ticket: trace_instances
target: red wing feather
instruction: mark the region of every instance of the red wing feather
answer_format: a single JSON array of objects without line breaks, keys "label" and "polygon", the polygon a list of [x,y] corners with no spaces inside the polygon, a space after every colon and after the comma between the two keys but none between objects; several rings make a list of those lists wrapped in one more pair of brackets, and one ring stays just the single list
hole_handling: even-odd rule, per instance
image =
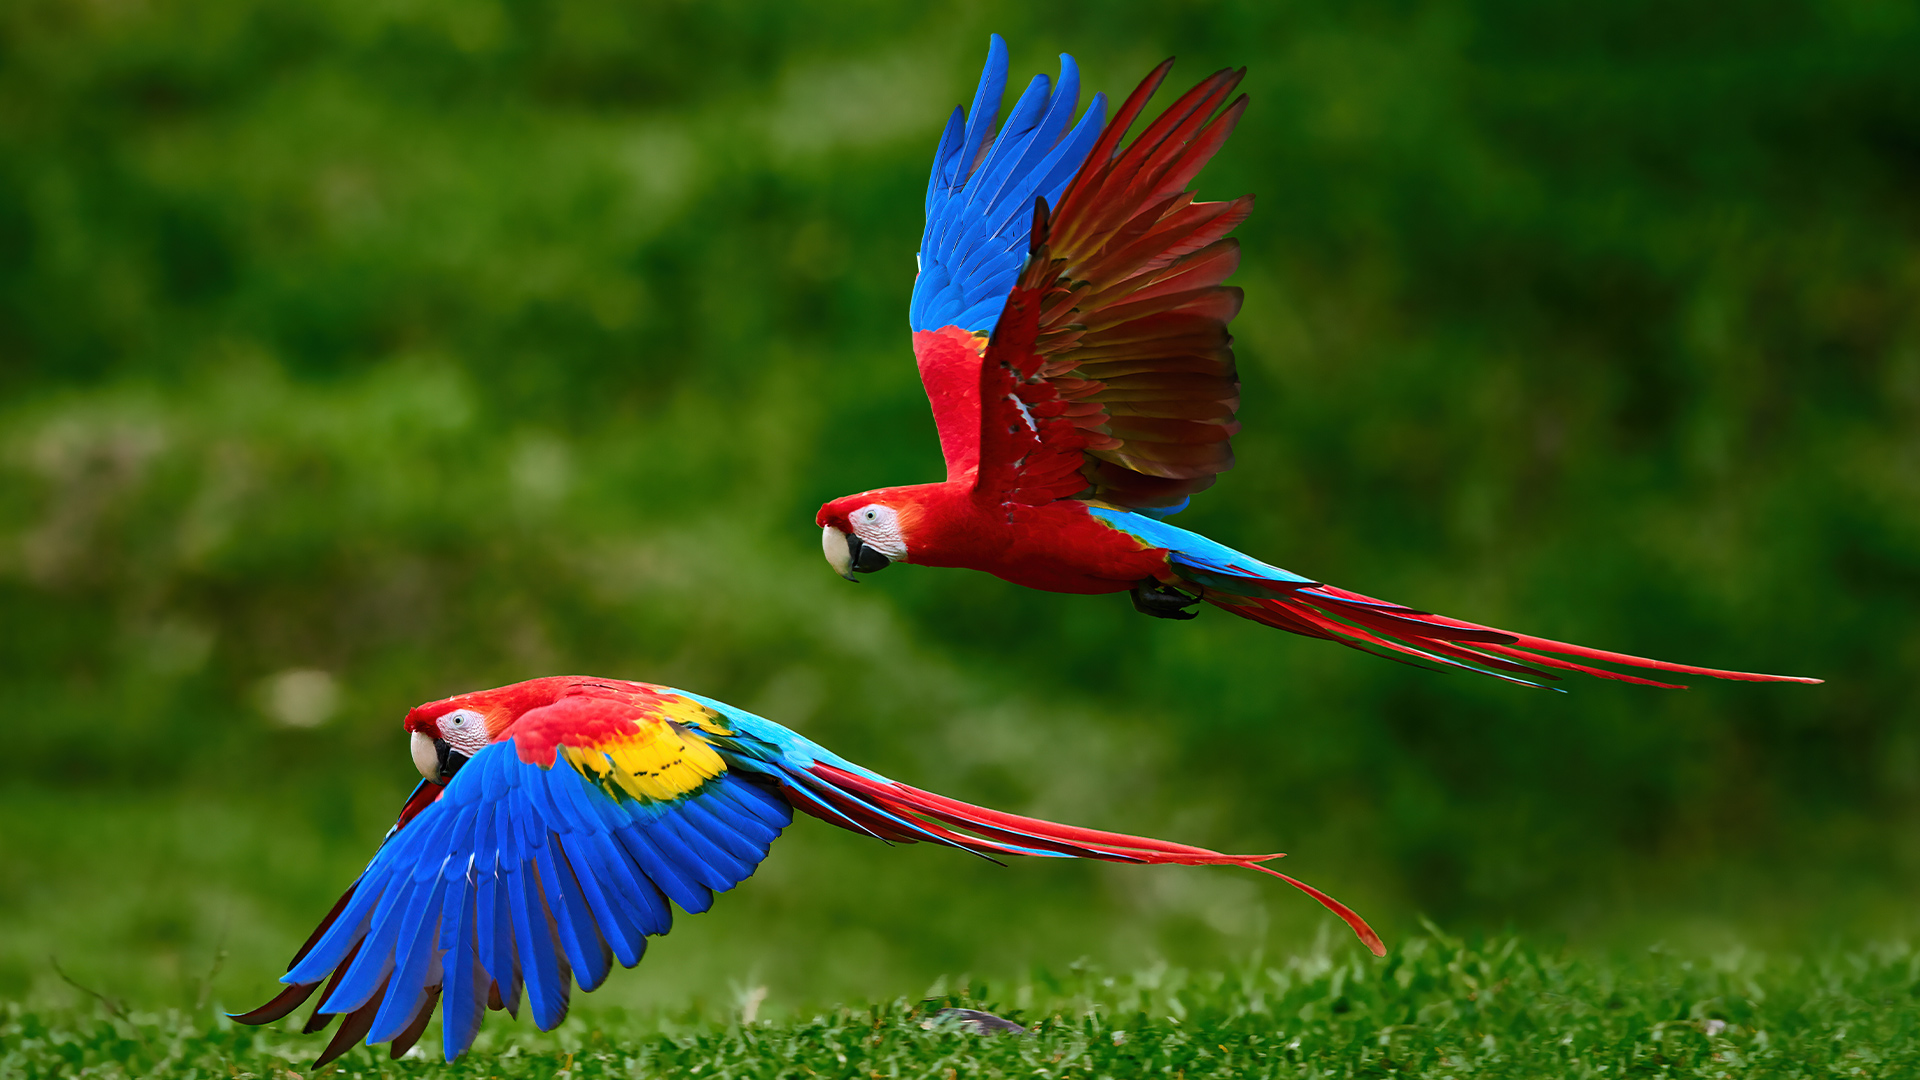
[{"label": "red wing feather", "polygon": [[1030,348],[1038,321],[1037,291],[1018,286],[1010,296],[988,348],[981,370],[978,489],[1005,505],[1039,505],[1079,493],[1089,486],[1079,471],[1089,439],[1075,418],[1065,415],[1070,407],[1051,383],[1030,378],[1040,359]]},{"label": "red wing feather", "polygon": [[980,373],[978,488],[1008,504],[1031,504],[1075,495],[1140,509],[1173,505],[1207,486],[1232,464],[1231,436],[1237,432],[1238,385],[1227,325],[1240,309],[1241,291],[1221,284],[1238,266],[1238,243],[1224,237],[1250,212],[1250,197],[1223,203],[1196,203],[1186,186],[1227,139],[1247,104],[1244,96],[1226,103],[1244,72],[1219,71],[1188,91],[1123,148],[1122,141],[1169,70],[1170,60],[1145,78],[1116,113],[1053,211],[1037,203],[1028,261],[991,337]]}]

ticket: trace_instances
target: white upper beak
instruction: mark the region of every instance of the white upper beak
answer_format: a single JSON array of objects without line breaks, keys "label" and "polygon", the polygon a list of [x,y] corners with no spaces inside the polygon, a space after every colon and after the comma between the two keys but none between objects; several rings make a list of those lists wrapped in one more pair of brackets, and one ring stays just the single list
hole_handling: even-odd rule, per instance
[{"label": "white upper beak", "polygon": [[410,749],[412,760],[423,777],[430,781],[439,781],[439,757],[433,740],[423,732],[415,731],[411,734]]},{"label": "white upper beak", "polygon": [[823,526],[822,546],[825,556],[831,567],[841,576],[850,581],[856,581],[851,568],[851,554],[847,535],[831,525]]}]

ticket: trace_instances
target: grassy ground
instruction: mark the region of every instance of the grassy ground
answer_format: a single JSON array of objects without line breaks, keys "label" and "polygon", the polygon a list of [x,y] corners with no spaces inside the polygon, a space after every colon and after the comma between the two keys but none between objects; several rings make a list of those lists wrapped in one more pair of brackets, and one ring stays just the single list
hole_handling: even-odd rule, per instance
[{"label": "grassy ground", "polygon": [[[1195,973],[1162,967],[1115,978],[1087,968],[1003,984],[934,985],[925,1001],[836,1006],[790,1016],[758,1017],[759,995],[746,988],[731,1015],[594,1010],[589,1001],[555,1032],[541,1034],[499,1018],[489,1022],[473,1052],[451,1068],[421,1050],[396,1063],[361,1048],[315,1076],[946,1077],[1263,1077],[1267,1076],[1712,1077],[1912,1076],[1920,1065],[1920,954],[1908,945],[1887,945],[1810,957],[1763,955],[1746,949],[1693,958],[1661,949],[1614,960],[1568,958],[1516,937],[1469,944],[1436,933],[1406,941],[1382,962],[1336,948],[1270,965],[1255,960],[1236,970]],[[0,1014],[0,1077],[57,1075],[282,1077],[303,1075],[322,1042],[283,1030],[237,1028],[212,1013],[147,1013],[104,998],[84,1008],[40,1012],[8,1004]],[[972,1034],[930,1017],[946,1005],[986,1008],[1029,1025],[1032,1036]]]}]

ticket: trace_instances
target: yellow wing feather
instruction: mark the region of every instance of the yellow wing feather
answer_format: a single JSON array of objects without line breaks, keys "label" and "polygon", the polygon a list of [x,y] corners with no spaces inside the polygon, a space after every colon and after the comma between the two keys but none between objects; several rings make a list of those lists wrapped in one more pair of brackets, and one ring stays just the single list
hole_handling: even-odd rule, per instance
[{"label": "yellow wing feather", "polygon": [[559,752],[580,774],[613,794],[616,790],[641,801],[661,802],[677,800],[728,770],[718,753],[690,727],[697,726],[726,731],[718,716],[696,702],[682,698],[658,698],[648,703],[626,732],[602,739],[592,750],[561,745]]}]

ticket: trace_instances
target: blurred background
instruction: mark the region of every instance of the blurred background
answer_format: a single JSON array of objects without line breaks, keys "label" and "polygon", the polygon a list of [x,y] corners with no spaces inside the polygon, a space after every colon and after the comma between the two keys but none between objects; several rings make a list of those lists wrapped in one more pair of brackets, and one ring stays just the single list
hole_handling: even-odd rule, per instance
[{"label": "blurred background", "polygon": [[[999,808],[1237,850],[1289,850],[1287,869],[1353,904],[1392,942],[1428,917],[1453,930],[1516,928],[1585,949],[1746,941],[1774,947],[1907,933],[1920,868],[1920,733],[1909,683],[1920,646],[1920,10],[1907,3],[1608,4],[1268,2],[1104,5],[365,0],[20,0],[0,12],[0,998],[73,998],[54,970],[133,1003],[251,1005],[371,851],[415,777],[398,724],[408,706],[455,692],[565,671],[665,681],[755,709],[900,780]],[[1306,575],[1468,619],[1672,660],[1825,677],[1824,687],[1704,684],[1683,693],[1585,681],[1560,694],[1417,670],[1208,612],[1189,624],[1141,618],[1125,599],[1046,596],[966,572],[899,569],[849,586],[823,564],[811,515],[829,497],[942,473],[905,326],[928,160],[948,111],[971,94],[990,30],[1009,37],[1017,82],[1071,50],[1091,86],[1119,95],[1169,53],[1182,87],[1216,67],[1247,65],[1251,111],[1199,186],[1204,197],[1260,196],[1243,238],[1239,465],[1180,522]],[[780,1004],[918,993],[940,972],[1016,973],[1034,965],[1222,962],[1307,949],[1329,923],[1304,896],[1241,871],[982,862],[949,851],[886,847],[804,819],[748,883],[678,929],[595,1001],[722,1001],[760,985]]]}]

